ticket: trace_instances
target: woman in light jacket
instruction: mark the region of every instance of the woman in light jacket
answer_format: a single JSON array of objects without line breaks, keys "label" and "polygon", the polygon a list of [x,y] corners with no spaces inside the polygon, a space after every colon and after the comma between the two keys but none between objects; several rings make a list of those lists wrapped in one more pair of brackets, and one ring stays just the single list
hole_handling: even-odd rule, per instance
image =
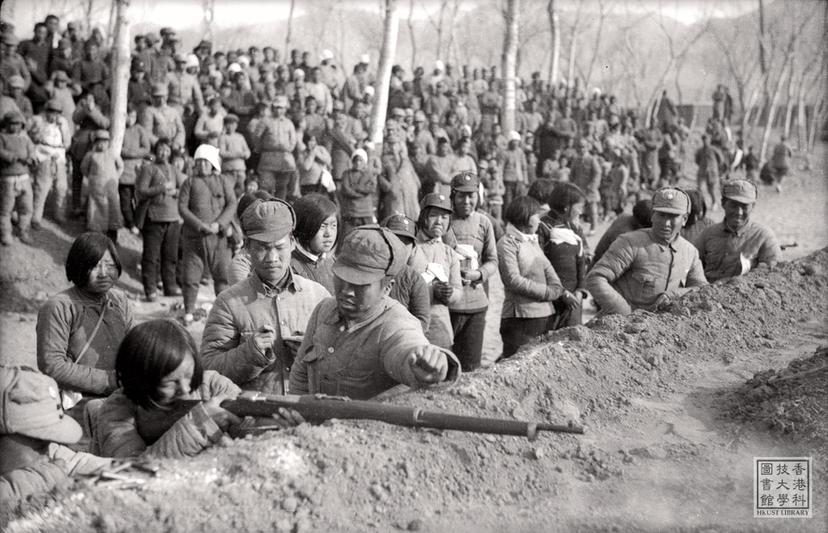
[{"label": "woman in light jacket", "polygon": [[502,359],[512,356],[523,345],[552,328],[555,310],[554,301],[568,292],[564,290],[554,269],[539,246],[536,233],[540,219],[541,205],[536,199],[522,195],[511,202],[505,212],[507,227],[505,235],[498,241],[497,248],[500,275],[503,282],[505,291],[500,330],[503,342]]}]

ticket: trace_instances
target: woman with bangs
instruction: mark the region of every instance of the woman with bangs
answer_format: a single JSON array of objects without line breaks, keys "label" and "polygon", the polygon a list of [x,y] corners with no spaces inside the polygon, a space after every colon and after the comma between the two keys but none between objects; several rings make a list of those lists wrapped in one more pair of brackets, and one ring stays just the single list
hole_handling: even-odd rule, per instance
[{"label": "woman with bangs", "polygon": [[339,215],[336,205],[324,195],[313,193],[298,199],[293,205],[296,216],[296,227],[293,233],[296,243],[296,247],[292,253],[291,268],[294,273],[323,285],[330,293],[334,294],[332,269],[334,261],[333,251],[338,241],[339,233]]}]

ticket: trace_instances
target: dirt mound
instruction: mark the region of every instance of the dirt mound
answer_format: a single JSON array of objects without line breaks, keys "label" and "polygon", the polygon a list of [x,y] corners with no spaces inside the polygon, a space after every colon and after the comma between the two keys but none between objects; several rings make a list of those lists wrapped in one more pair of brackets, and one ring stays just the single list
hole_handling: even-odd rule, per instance
[{"label": "dirt mound", "polygon": [[823,442],[828,442],[828,346],[822,346],[813,355],[794,360],[785,369],[760,371],[734,393],[728,414],[739,420],[757,422],[775,431],[803,439]]},{"label": "dirt mound", "polygon": [[[57,530],[90,531],[151,530],[224,531],[228,530],[305,531],[425,530],[429,531],[604,530],[615,524],[609,516],[604,521],[550,512],[558,498],[568,496],[573,480],[594,486],[632,475],[638,459],[624,452],[602,450],[588,437],[623,419],[634,398],[665,395],[682,383],[691,381],[704,363],[728,364],[752,359],[757,350],[773,348],[806,322],[827,315],[828,249],[807,258],[705,288],[666,305],[661,313],[637,312],[628,317],[609,316],[584,326],[554,332],[502,365],[464,376],[457,385],[399,394],[386,401],[466,414],[563,422],[573,420],[586,425],[587,437],[544,434],[533,442],[524,438],[408,429],[367,421],[348,422],[336,421],[238,441],[184,462],[166,461],[158,478],[133,491],[83,486],[59,506],[32,513],[11,524],[10,531]],[[643,522],[641,529],[658,530],[654,523]],[[699,517],[698,525],[710,524],[708,516]]]}]

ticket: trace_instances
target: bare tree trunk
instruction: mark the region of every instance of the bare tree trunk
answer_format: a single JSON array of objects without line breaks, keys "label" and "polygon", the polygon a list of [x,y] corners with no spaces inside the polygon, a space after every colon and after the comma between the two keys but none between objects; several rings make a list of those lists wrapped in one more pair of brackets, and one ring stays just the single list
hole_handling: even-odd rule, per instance
[{"label": "bare tree trunk", "polygon": [[385,15],[383,37],[383,44],[381,49],[377,74],[377,88],[371,116],[371,140],[377,147],[383,142],[383,133],[388,103],[391,72],[396,51],[399,27],[399,19],[397,5],[397,0],[385,0]]},{"label": "bare tree trunk", "polygon": [[820,99],[818,106],[815,106],[812,115],[812,119],[810,123],[810,129],[808,135],[808,153],[812,153],[814,149],[815,145],[817,132],[821,131],[826,119],[826,112],[825,99],[824,97]]},{"label": "bare tree trunk", "polygon": [[797,91],[797,97],[796,101],[797,109],[797,146],[799,151],[803,152],[807,151],[807,139],[805,135],[805,128],[807,119],[806,114],[804,93],[805,95],[805,82],[806,76],[804,70],[802,77],[801,75]]},{"label": "bare tree trunk", "polygon": [[600,45],[603,34],[603,29],[606,13],[603,0],[598,0],[599,6],[598,24],[591,57],[584,81],[584,90],[587,91],[588,89],[595,63],[600,52]]},{"label": "bare tree trunk", "polygon": [[413,20],[414,0],[410,0],[409,5],[409,14],[407,20],[407,24],[411,46],[411,72],[413,73],[416,68],[417,64],[416,60],[417,54],[416,36],[415,34]]},{"label": "bare tree trunk", "polygon": [[112,0],[116,7],[116,13],[114,31],[114,41],[110,68],[112,72],[111,98],[111,150],[116,157],[120,157],[126,124],[127,110],[127,93],[130,65],[130,25],[127,16],[127,12],[129,5],[129,0]]},{"label": "bare tree trunk", "polygon": [[781,68],[769,107],[767,120],[764,128],[760,153],[759,157],[760,162],[764,162],[766,157],[767,149],[776,114],[778,102],[782,87],[788,74],[789,66],[789,58],[786,59]]},{"label": "bare tree trunk", "polygon": [[[289,56],[290,50],[290,46],[292,35],[292,27],[293,17],[295,5],[295,0],[291,0],[290,3],[289,14],[287,22],[287,26],[286,33],[284,58],[286,63]],[[292,79],[292,72],[291,77]]]},{"label": "bare tree trunk", "polygon": [[111,0],[109,17],[107,27],[107,37],[106,41],[108,49],[112,47],[114,42],[114,30],[116,15],[116,4],[117,4],[115,0]]},{"label": "bare tree trunk", "polygon": [[519,37],[519,26],[520,0],[508,0],[506,12],[504,14],[506,29],[502,60],[502,76],[505,82],[505,93],[502,123],[502,130],[507,133],[515,129],[516,119],[516,65]]},{"label": "bare tree trunk", "polygon": [[204,39],[212,40],[213,31],[212,31],[214,16],[214,0],[203,0],[202,3],[203,14],[202,29]]},{"label": "bare tree trunk", "polygon": [[548,82],[554,86],[558,83],[559,74],[560,50],[561,45],[560,34],[559,18],[555,8],[555,0],[548,0],[547,9],[549,19],[551,35],[551,59]]},{"label": "bare tree trunk", "polygon": [[[759,52],[759,61],[761,72],[763,76],[763,108],[768,105],[769,97],[769,92],[768,83],[769,79],[768,68],[766,57],[765,42],[765,28],[764,5],[764,0],[758,0],[759,22],[758,48]],[[760,109],[759,114],[761,115],[764,109]]]},{"label": "bare tree trunk", "polygon": [[84,7],[84,13],[85,23],[87,35],[91,35],[92,25],[92,15],[94,4],[94,0],[86,0]]},{"label": "bare tree trunk", "polygon": [[789,137],[794,101],[794,77],[796,53],[792,54],[790,70],[790,75],[788,79],[785,118],[784,116],[783,128],[784,136]]}]

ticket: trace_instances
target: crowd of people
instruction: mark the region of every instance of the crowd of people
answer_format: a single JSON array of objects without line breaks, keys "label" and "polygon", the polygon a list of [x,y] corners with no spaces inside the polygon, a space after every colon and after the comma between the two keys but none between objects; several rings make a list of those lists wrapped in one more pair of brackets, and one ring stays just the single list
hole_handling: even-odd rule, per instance
[{"label": "crowd of people", "polygon": [[[37,370],[3,367],[0,494],[20,496],[53,479],[43,474],[35,481],[26,469],[55,455],[48,442],[75,442],[81,436],[74,419],[83,424],[91,453],[105,457],[187,456],[212,445],[241,421],[219,405],[242,390],[371,398],[400,383],[416,387],[454,379],[481,366],[490,277],[500,275],[505,291],[500,328],[504,360],[545,331],[583,323],[584,302],[591,293],[600,314],[653,310],[692,289],[778,261],[780,248],[772,232],[749,219],[758,195],[756,156],[729,142],[729,116],[716,106],[696,155],[698,190],[684,190],[689,130],[666,95],[650,120],[597,90],[587,95],[576,85],[548,86],[537,73],[518,87],[515,130],[502,131],[502,84],[495,67],[456,71],[438,60],[429,75],[419,66],[410,78],[400,66],[394,66],[381,145],[369,141],[371,109],[377,95],[367,54],[347,74],[326,49],[317,65],[309,53],[295,50],[283,61],[274,47],[218,51],[206,40],[185,54],[173,29],[136,36],[130,71],[127,124],[120,155],[110,148],[111,75],[101,32],[82,38],[72,23],[61,33],[60,21],[53,15],[35,26],[33,38],[20,43],[11,24],[4,23],[0,40],[2,244],[11,244],[16,224],[19,241],[29,245],[46,212],[60,225],[69,217],[83,221],[86,232],[75,239],[65,263],[72,287],[51,298],[39,311],[37,322]],[[156,320],[135,325],[129,300],[114,286],[122,273],[117,230],[142,237],[141,280],[146,301],[182,296],[185,311],[180,321]],[[169,416],[171,405],[182,398],[203,400],[156,440],[141,434],[141,419]],[[184,327],[197,319],[197,296],[204,281],[211,279],[216,297],[207,317],[200,347]],[[603,218],[613,222],[593,252],[586,241]],[[772,158],[775,179],[787,172],[790,150]],[[301,416],[286,409],[276,420],[281,426],[302,423]],[[707,215],[707,207],[723,210],[724,220],[714,224]],[[51,414],[33,421],[38,408]]]}]

